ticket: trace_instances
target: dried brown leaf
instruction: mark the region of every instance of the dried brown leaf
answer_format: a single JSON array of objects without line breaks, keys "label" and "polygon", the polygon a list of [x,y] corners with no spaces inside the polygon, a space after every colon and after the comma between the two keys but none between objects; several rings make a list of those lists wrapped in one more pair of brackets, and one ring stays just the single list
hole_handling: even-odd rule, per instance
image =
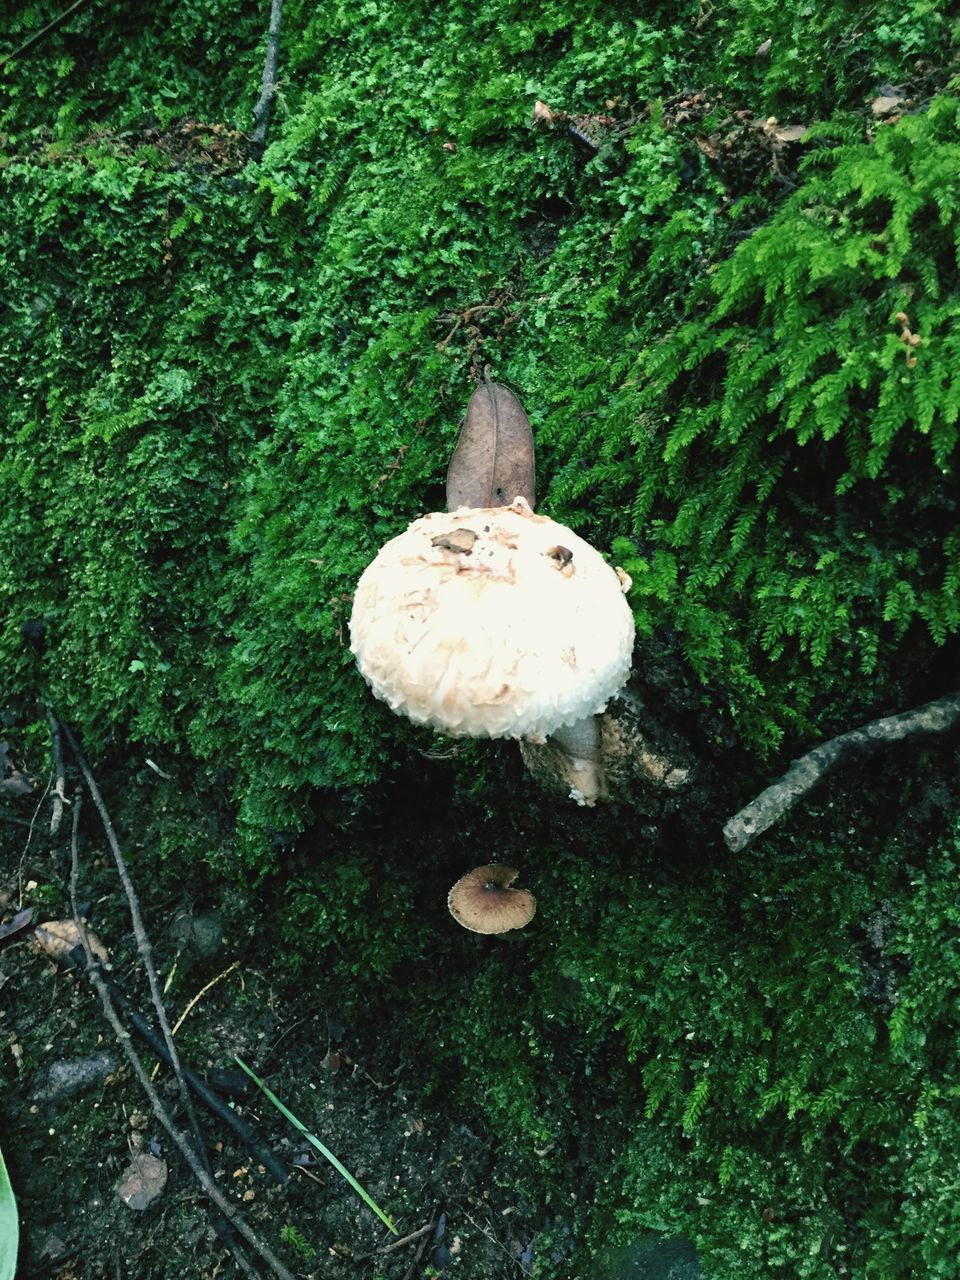
[{"label": "dried brown leaf", "polygon": [[118,1196],[129,1208],[139,1211],[147,1209],[163,1191],[166,1184],[168,1172],[166,1162],[148,1153],[136,1152],[124,1175],[123,1180],[118,1188]]},{"label": "dried brown leaf", "polygon": [[31,922],[33,915],[33,907],[21,910],[9,921],[0,925],[0,942],[24,930]]},{"label": "dried brown leaf", "polygon": [[492,507],[509,505],[518,496],[523,496],[532,508],[535,501],[535,457],[532,431],[529,420],[519,401],[506,387],[485,379],[471,397],[447,475],[447,509],[453,511],[460,507]]},{"label": "dried brown leaf", "polygon": [[[43,952],[56,962],[63,962],[76,947],[82,945],[80,931],[73,919],[46,922],[36,927],[35,936]],[[93,953],[102,963],[107,963],[109,959],[108,952],[95,933],[86,928],[87,939]]]},{"label": "dried brown leaf", "polygon": [[774,135],[778,142],[785,143],[795,142],[800,140],[804,137],[808,130],[808,126],[801,125],[788,126],[775,128]]},{"label": "dried brown leaf", "polygon": [[721,141],[718,134],[714,134],[709,137],[697,134],[694,138],[694,143],[699,150],[710,159],[716,159],[719,154]]},{"label": "dried brown leaf", "polygon": [[0,796],[15,796],[31,794],[34,789],[32,781],[16,767],[10,757],[8,744],[0,742]]},{"label": "dried brown leaf", "polygon": [[875,117],[885,117],[899,110],[904,101],[904,95],[897,93],[881,94],[871,102],[871,111]]}]

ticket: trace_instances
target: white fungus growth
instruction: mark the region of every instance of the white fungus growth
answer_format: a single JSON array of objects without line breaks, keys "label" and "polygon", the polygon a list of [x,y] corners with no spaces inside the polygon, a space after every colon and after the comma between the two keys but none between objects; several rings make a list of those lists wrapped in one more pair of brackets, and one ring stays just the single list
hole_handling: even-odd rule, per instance
[{"label": "white fungus growth", "polygon": [[350,623],[351,647],[361,672],[377,696],[397,712],[453,736],[542,738],[602,710],[629,676],[634,635],[633,616],[623,596],[630,581],[609,566],[594,548],[566,527],[533,512],[520,497],[509,506],[427,514],[383,547],[357,584]]}]

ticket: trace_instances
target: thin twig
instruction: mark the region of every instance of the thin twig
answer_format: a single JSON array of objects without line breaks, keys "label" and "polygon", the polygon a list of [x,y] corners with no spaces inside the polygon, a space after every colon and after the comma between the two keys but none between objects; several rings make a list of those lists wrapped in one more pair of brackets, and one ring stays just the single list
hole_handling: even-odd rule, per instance
[{"label": "thin twig", "polygon": [[849,755],[875,745],[895,742],[911,737],[944,732],[952,727],[960,718],[960,693],[941,698],[907,712],[875,720],[823,743],[793,762],[787,772],[729,820],[723,829],[726,845],[734,852],[740,852],[790,809],[829,771]]},{"label": "thin twig", "polygon": [[20,859],[18,867],[18,906],[22,906],[24,889],[23,884],[23,874],[25,862],[30,849],[36,823],[49,790],[50,786],[49,780],[35,808],[28,826],[29,830]]},{"label": "thin twig", "polygon": [[0,67],[17,58],[27,51],[63,24],[74,12],[89,0],[75,0],[69,7],[31,36],[16,49],[0,58]]},{"label": "thin twig", "polygon": [[144,925],[138,899],[114,829],[100,791],[76,738],[67,724],[56,717],[73,753],[101,819],[127,899],[137,945],[147,976],[152,999],[163,1038],[178,1085],[190,1127],[196,1141],[200,1160],[205,1160],[206,1156],[191,1096],[180,1065],[179,1056],[170,1028],[153,959],[152,947]]},{"label": "thin twig", "polygon": [[[233,961],[231,965],[213,978],[198,992],[190,999],[176,1022],[171,1029],[171,1035],[175,1036],[191,1011],[203,996],[213,987],[232,972],[238,968],[240,961]],[[158,1063],[151,1074],[151,1079],[155,1079],[159,1067]]]},{"label": "thin twig", "polygon": [[[414,1256],[410,1267],[406,1273],[404,1280],[415,1280],[421,1261],[433,1236],[428,1232],[424,1234]],[[441,1204],[436,1204],[432,1213],[430,1227],[435,1229]]]},{"label": "thin twig", "polygon": [[57,836],[63,817],[64,805],[71,803],[64,794],[66,782],[59,723],[49,707],[46,712],[51,734],[51,751],[56,781],[53,790],[53,809],[49,831],[51,836]]},{"label": "thin twig", "polygon": [[253,111],[254,127],[249,139],[250,150],[256,160],[261,160],[264,151],[277,87],[277,77],[283,0],[272,0],[265,59],[262,78],[261,95]]},{"label": "thin twig", "polygon": [[[184,1077],[191,1090],[210,1112],[231,1129],[238,1139],[256,1158],[279,1184],[285,1185],[289,1178],[288,1172],[251,1126],[234,1110],[229,1106],[187,1065],[182,1066]],[[163,1063],[170,1067],[169,1055],[160,1038],[153,1029],[109,979],[103,978],[116,1007],[125,1013],[133,1029]]]},{"label": "thin twig", "polygon": [[[79,860],[78,831],[80,799],[77,795],[74,809],[71,842],[70,896],[72,909],[86,960],[86,971],[99,994],[105,1016],[146,1095],[158,1121],[163,1127],[209,1198],[233,1227],[271,1268],[278,1280],[294,1280],[293,1276],[265,1242],[258,1236],[230,1202],[224,1197],[192,1147],[176,1127],[156,1091],[131,1043],[130,1032],[123,1027],[116,1012],[98,963],[91,949],[88,937],[78,909],[77,885]],[[238,1257],[238,1263],[247,1275],[256,1276],[250,1264]]]},{"label": "thin twig", "polygon": [[434,1222],[429,1222],[424,1226],[392,1243],[360,1255],[353,1255],[351,1260],[355,1262],[365,1261],[374,1257],[390,1253],[419,1238],[434,1228]]},{"label": "thin twig", "polygon": [[462,1211],[469,1222],[476,1228],[489,1240],[493,1243],[512,1261],[516,1264],[523,1275],[532,1277],[533,1273],[525,1268],[518,1258],[514,1257],[495,1236],[473,1218],[466,1209],[462,1209]]},{"label": "thin twig", "polygon": [[314,1012],[308,1014],[301,1018],[297,1019],[285,1028],[275,1040],[269,1048],[259,1055],[257,1060],[258,1070],[264,1071],[266,1063],[271,1059],[280,1043],[294,1030],[317,1017],[318,1013]]}]

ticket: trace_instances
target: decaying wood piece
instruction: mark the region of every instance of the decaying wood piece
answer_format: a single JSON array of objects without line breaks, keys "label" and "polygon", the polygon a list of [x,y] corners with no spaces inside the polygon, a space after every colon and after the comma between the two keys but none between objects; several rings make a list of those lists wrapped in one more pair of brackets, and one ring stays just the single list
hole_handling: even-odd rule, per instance
[{"label": "decaying wood piece", "polygon": [[825,774],[850,755],[876,745],[898,742],[908,738],[948,731],[960,718],[960,692],[933,701],[913,710],[870,722],[824,743],[793,762],[786,773],[728,821],[723,829],[726,845],[734,852],[740,852],[795,805]]},{"label": "decaying wood piece", "polygon": [[446,494],[448,511],[456,511],[459,507],[484,508],[509,505],[519,495],[533,508],[535,504],[535,458],[533,436],[529,420],[519,401],[507,388],[485,377],[469,401],[458,442],[448,469]]},{"label": "decaying wood piece", "polygon": [[585,794],[584,777],[588,772],[595,775],[590,789],[594,798],[587,801],[613,799],[622,803],[639,803],[652,793],[677,792],[688,787],[693,780],[694,771],[685,745],[654,722],[637,694],[626,687],[612,698],[603,714],[593,717],[593,740],[581,732],[581,742],[576,745],[564,738],[564,730],[541,743],[522,740],[520,745],[524,763],[538,782],[550,789]]},{"label": "decaying wood piece", "polygon": [[272,0],[267,40],[267,46],[262,77],[261,95],[253,110],[254,128],[249,138],[250,152],[256,160],[261,159],[266,146],[266,142],[277,86],[281,24],[282,18],[283,0]]}]

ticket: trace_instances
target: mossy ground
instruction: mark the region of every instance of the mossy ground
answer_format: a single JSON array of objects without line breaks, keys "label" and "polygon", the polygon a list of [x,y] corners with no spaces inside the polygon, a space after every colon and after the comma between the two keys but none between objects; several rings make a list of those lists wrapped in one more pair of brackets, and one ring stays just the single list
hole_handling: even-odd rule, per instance
[{"label": "mossy ground", "polygon": [[[90,0],[23,49],[62,9],[54,0],[18,5],[0,55],[0,304],[0,719],[14,759],[39,782],[35,797],[2,797],[4,913],[27,897],[49,917],[65,914],[66,853],[4,818],[29,819],[51,769],[46,705],[70,719],[95,764],[139,886],[175,1010],[235,959],[183,1026],[184,1052],[201,1067],[242,1051],[410,1228],[441,1205],[462,1246],[447,1270],[472,1278],[518,1274],[515,1244],[540,1280],[635,1273],[649,1238],[690,1239],[712,1280],[956,1279],[960,934],[955,733],[852,763],[744,855],[724,851],[721,823],[803,749],[867,719],[907,709],[955,688],[960,630],[956,470],[960,447],[958,18],[937,0],[687,2],[486,4],[286,0],[277,104],[266,152],[252,158],[242,135],[260,86],[267,12],[252,0],[158,0],[147,8]],[[378,545],[443,498],[443,476],[475,375],[484,362],[519,394],[535,426],[541,506],[622,562],[634,578],[635,686],[659,728],[688,745],[698,782],[669,801],[585,814],[537,791],[507,745],[452,746],[393,717],[364,690],[345,641],[350,592]],[[30,1274],[215,1275],[222,1262],[184,1177],[134,1224],[111,1197],[139,1099],[126,1071],[55,1115],[30,1109],[49,1057],[93,1051],[103,1030],[91,994],[12,941],[3,953],[3,1142],[22,1201]],[[266,1234],[294,1226],[315,1250],[299,1270],[355,1274],[330,1248],[373,1248],[377,1226],[336,1178],[271,1192],[229,1147],[216,1157]],[[459,931],[445,911],[446,889],[470,864],[514,862],[541,905],[531,929],[498,942]],[[141,995],[125,913],[89,803],[84,807],[84,894],[124,981]],[[168,930],[183,908],[221,917],[224,941],[213,955],[190,957]],[[78,1251],[59,1265],[39,1257],[50,1229]],[[538,99],[576,128],[533,129]],[[342,1050],[361,1070],[325,1075],[327,1047]],[[279,1148],[283,1123],[246,1100]],[[380,1270],[398,1280],[410,1262],[387,1254]]]},{"label": "mossy ground", "polygon": [[[239,965],[200,1000],[179,1036],[186,1060],[202,1070],[229,1066],[240,1053],[367,1187],[404,1233],[445,1213],[446,1272],[473,1280],[530,1273],[543,1278],[628,1277],[643,1241],[683,1237],[696,1243],[707,1277],[911,1275],[921,1259],[939,1276],[937,1236],[953,1230],[951,1200],[921,1194],[953,1140],[956,1079],[949,1049],[959,918],[953,902],[955,790],[942,765],[953,741],[864,761],[824,788],[787,827],[736,858],[722,849],[711,813],[695,806],[649,817],[576,809],[541,794],[523,777],[513,751],[488,744],[506,794],[451,804],[468,758],[433,762],[353,815],[331,795],[308,833],[283,850],[282,867],[253,890],[222,870],[233,836],[228,806],[184,775],[163,779],[142,762],[103,762],[109,800],[140,894],[173,1014],[234,961]],[[120,1205],[114,1190],[129,1157],[130,1115],[148,1110],[125,1065],[76,1099],[55,1106],[38,1099],[49,1061],[116,1049],[87,983],[59,972],[22,942],[2,954],[6,1150],[24,1221],[24,1276],[217,1276],[225,1263],[195,1187],[151,1118],[142,1136],[159,1139],[172,1174],[161,1200],[140,1216]],[[293,1227],[314,1252],[282,1246],[297,1275],[407,1278],[416,1245],[357,1264],[349,1258],[388,1243],[382,1225],[322,1160],[279,1189],[209,1116],[202,1117],[215,1169],[266,1238]],[[525,932],[491,940],[462,931],[446,913],[445,890],[465,867],[493,855],[516,864],[540,899],[537,921]],[[83,823],[81,893],[111,954],[118,985],[147,1003],[117,877],[89,801]],[[45,918],[65,915],[66,849],[35,836],[25,853],[21,830],[4,832],[4,888],[11,907],[22,883],[37,882],[24,898]],[[267,1103],[248,1091],[240,1107],[289,1165],[307,1147]],[[203,955],[176,930],[184,911],[220,923],[223,939]]]},{"label": "mossy ground", "polygon": [[[496,1156],[497,1137],[467,1097],[456,1101],[434,1076],[429,1026],[409,973],[379,980],[372,973],[344,974],[362,967],[345,939],[339,963],[313,951],[327,932],[311,921],[312,907],[337,894],[337,877],[382,864],[371,898],[394,896],[401,928],[452,930],[444,908],[444,864],[437,865],[437,831],[425,832],[407,816],[388,836],[367,827],[341,830],[338,855],[319,844],[286,851],[289,871],[254,892],[214,874],[208,860],[232,841],[229,814],[217,800],[164,781],[148,769],[124,773],[116,811],[162,975],[174,974],[166,997],[171,1016],[216,976],[237,965],[199,1001],[179,1036],[183,1058],[203,1074],[243,1057],[356,1176],[405,1234],[445,1214],[445,1230],[431,1232],[417,1276],[438,1249],[452,1248],[458,1274],[480,1278],[516,1275],[517,1259],[553,1217],[505,1172],[510,1161]],[[84,978],[60,971],[28,941],[13,940],[2,955],[5,1119],[3,1143],[19,1202],[23,1231],[21,1277],[212,1277],[223,1273],[225,1252],[212,1229],[199,1190],[152,1114],[102,1015],[96,994]],[[220,1184],[298,1275],[357,1275],[394,1280],[409,1275],[420,1240],[392,1255],[374,1253],[393,1238],[335,1172],[251,1086],[237,1103],[292,1174],[281,1189],[220,1122],[200,1112],[213,1168]],[[81,888],[95,928],[111,949],[113,980],[146,1012],[149,999],[111,856],[89,801],[83,827]],[[68,849],[8,825],[3,831],[3,901],[34,906],[36,921],[67,916]],[[115,1191],[138,1138],[162,1152],[171,1169],[167,1187],[153,1208],[139,1215],[122,1205]],[[117,1068],[75,1096],[50,1101],[44,1094],[51,1062],[110,1052]],[[214,932],[202,946],[184,934],[183,920],[199,918]],[[180,859],[157,857],[157,838],[183,843]],[[161,1075],[161,1096],[183,1124],[175,1088]],[[450,1001],[449,980],[438,978],[426,1001]],[[443,1037],[446,1017],[436,1016],[433,1035]],[[289,959],[292,937],[300,939],[295,964]],[[451,839],[448,864],[456,863],[456,842]]]}]

